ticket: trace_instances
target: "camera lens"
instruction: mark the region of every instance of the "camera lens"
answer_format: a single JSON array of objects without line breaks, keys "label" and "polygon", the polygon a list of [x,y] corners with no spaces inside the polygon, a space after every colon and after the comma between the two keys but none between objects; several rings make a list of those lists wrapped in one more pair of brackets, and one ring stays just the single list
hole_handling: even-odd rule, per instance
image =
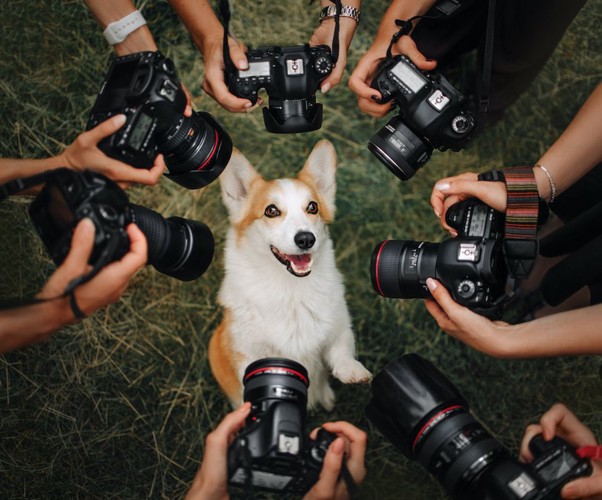
[{"label": "camera lens", "polygon": [[157,141],[160,150],[165,156],[165,161],[170,173],[166,175],[184,186],[190,188],[196,188],[205,186],[217,178],[221,173],[229,161],[232,150],[232,141],[221,125],[208,113],[194,111],[190,117],[181,116],[173,127]]},{"label": "camera lens", "polygon": [[191,281],[201,276],[207,269],[212,261],[214,250],[214,239],[210,230],[204,223],[178,217],[165,218],[156,212],[147,208],[132,204],[131,209],[134,216],[134,221],[145,235],[148,243],[148,262],[160,272],[167,275],[183,281]]},{"label": "camera lens", "polygon": [[385,166],[401,180],[408,180],[430,159],[433,149],[429,144],[421,139],[406,125],[402,121],[400,117],[396,115],[387,124],[371,137],[368,148]]},{"label": "camera lens", "polygon": [[370,270],[372,285],[375,291],[381,295],[391,298],[422,298],[431,296],[425,285],[427,277],[437,277],[436,268],[439,244],[406,240],[387,240],[378,244],[373,251],[371,261]]},{"label": "camera lens", "polygon": [[284,358],[264,358],[252,363],[247,367],[243,378],[244,390],[244,401],[251,401],[253,405],[264,410],[277,400],[297,403],[304,413],[307,405],[307,390],[309,383],[307,371],[300,363]]},{"label": "camera lens", "polygon": [[497,461],[505,466],[509,458],[504,447],[487,432],[468,412],[468,404],[453,384],[429,362],[415,354],[408,354],[391,363],[376,375],[372,383],[372,398],[366,409],[367,415],[373,424],[407,457],[418,461],[441,482],[444,487],[455,498],[468,499],[485,498],[473,492],[480,486],[479,478],[484,471]]}]

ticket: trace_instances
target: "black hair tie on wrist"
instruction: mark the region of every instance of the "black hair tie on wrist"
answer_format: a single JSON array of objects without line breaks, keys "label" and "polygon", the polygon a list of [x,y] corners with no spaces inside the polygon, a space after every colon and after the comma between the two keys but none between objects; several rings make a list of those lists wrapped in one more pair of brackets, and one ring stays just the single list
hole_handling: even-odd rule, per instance
[{"label": "black hair tie on wrist", "polygon": [[77,303],[75,295],[75,291],[76,290],[72,289],[69,294],[69,303],[72,311],[75,317],[80,320],[86,318],[87,316],[80,308],[78,304]]}]

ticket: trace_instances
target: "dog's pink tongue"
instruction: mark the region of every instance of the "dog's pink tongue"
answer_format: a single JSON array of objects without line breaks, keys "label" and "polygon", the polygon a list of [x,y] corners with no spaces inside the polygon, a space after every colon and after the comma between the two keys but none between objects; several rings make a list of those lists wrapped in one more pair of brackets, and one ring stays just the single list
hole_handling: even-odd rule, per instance
[{"label": "dog's pink tongue", "polygon": [[300,255],[288,255],[287,258],[298,268],[304,268],[306,267],[310,264],[311,260],[311,254],[302,254]]}]

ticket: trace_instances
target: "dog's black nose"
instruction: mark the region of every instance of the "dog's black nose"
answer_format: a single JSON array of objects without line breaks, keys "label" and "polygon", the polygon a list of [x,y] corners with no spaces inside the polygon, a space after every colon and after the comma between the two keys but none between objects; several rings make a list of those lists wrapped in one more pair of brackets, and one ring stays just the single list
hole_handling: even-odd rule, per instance
[{"label": "dog's black nose", "polygon": [[307,250],[311,248],[315,243],[316,239],[313,233],[305,231],[306,232],[300,232],[295,235],[294,240],[297,246],[302,249]]}]

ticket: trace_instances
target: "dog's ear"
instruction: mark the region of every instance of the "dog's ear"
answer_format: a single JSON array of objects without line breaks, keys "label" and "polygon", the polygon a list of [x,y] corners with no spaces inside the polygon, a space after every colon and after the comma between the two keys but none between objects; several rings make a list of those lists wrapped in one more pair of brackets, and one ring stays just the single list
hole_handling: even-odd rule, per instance
[{"label": "dog's ear", "polygon": [[239,214],[243,204],[249,192],[250,187],[255,180],[261,178],[247,159],[238,149],[234,148],[229,162],[227,166],[219,177],[221,188],[223,201],[227,208],[231,216],[235,217]]},{"label": "dog's ear", "polygon": [[335,149],[331,142],[327,140],[321,140],[315,145],[298,177],[302,181],[316,189],[332,218],[335,212],[336,183],[335,179],[337,164],[337,158]]}]

